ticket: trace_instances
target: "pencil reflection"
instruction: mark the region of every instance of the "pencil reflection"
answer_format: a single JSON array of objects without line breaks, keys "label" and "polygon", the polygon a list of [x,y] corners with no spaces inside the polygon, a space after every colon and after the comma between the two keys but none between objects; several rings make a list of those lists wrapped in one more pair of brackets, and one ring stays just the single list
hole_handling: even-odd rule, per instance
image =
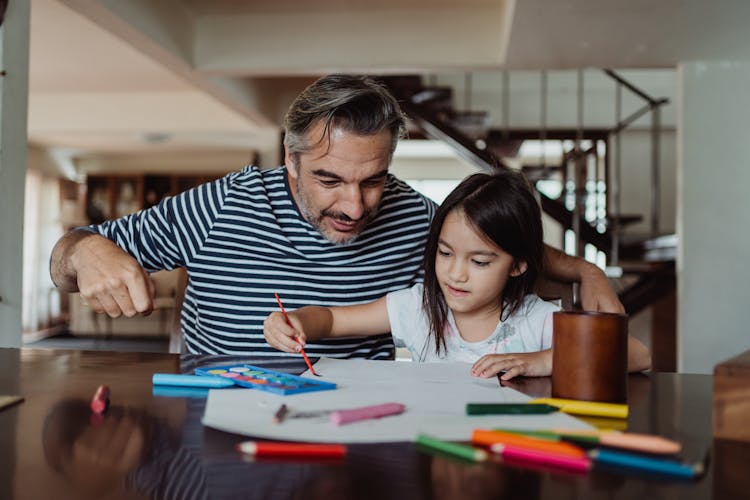
[{"label": "pencil reflection", "polygon": [[489,463],[475,464],[466,463],[439,456],[433,456],[430,465],[431,489],[431,497],[436,499],[447,500],[470,498],[474,500],[493,499],[501,498],[506,499],[532,500],[540,498],[540,477],[535,472],[507,467]]}]

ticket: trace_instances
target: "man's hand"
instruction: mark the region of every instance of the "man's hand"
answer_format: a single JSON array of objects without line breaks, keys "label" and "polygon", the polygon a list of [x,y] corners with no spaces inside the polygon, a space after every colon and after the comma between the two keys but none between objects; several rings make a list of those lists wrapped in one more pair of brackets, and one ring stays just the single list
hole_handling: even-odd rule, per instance
[{"label": "man's hand", "polygon": [[580,282],[579,297],[584,310],[617,313],[625,313],[624,308],[604,272],[594,264],[588,262],[581,258],[567,255],[552,247],[545,245],[545,274],[553,279],[565,282]]},{"label": "man's hand", "polygon": [[100,313],[104,312],[114,318],[124,315],[130,317],[137,314],[146,315],[150,314],[154,306],[155,287],[148,274],[135,259],[107,238],[94,234],[78,240],[67,252],[67,267],[74,270],[78,289],[83,300],[95,311]]},{"label": "man's hand", "polygon": [[625,314],[625,309],[603,271],[594,265],[589,265],[585,271],[581,273],[581,277],[579,291],[581,303],[584,310]]}]

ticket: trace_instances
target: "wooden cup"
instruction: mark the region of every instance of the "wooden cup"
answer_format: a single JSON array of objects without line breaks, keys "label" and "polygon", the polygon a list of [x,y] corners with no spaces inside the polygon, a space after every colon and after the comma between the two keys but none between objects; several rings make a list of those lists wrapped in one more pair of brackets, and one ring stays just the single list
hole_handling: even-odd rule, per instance
[{"label": "wooden cup", "polygon": [[558,398],[617,403],[625,403],[627,398],[627,358],[628,316],[620,314],[591,312],[561,312],[553,313],[553,345],[552,396]]}]

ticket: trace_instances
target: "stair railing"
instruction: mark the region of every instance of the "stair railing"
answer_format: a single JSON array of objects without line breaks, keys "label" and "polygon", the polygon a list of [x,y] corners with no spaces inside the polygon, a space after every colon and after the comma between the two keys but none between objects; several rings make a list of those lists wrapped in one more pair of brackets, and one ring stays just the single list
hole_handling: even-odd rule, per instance
[{"label": "stair railing", "polygon": [[[661,141],[660,137],[661,121],[661,107],[670,101],[666,98],[656,99],[626,80],[614,71],[606,68],[603,72],[616,82],[615,111],[616,124],[609,134],[614,138],[615,146],[615,158],[612,175],[612,191],[611,204],[608,211],[612,214],[612,246],[610,254],[610,262],[614,267],[619,264],[620,229],[619,218],[621,211],[621,183],[622,161],[621,132],[645,114],[651,112],[650,209],[650,236],[655,236],[659,233],[660,219],[661,187],[660,162]],[[623,88],[643,100],[645,104],[625,118],[622,117],[622,92]]]},{"label": "stair railing", "polygon": [[[651,131],[650,197],[651,201],[650,227],[652,234],[656,234],[659,228],[660,180],[660,107],[670,101],[666,98],[655,99],[613,71],[606,68],[603,72],[616,82],[615,111],[617,124],[602,137],[591,138],[593,146],[583,148],[585,138],[583,119],[584,90],[583,70],[578,70],[578,94],[577,127],[573,150],[564,155],[561,164],[563,175],[563,188],[575,202],[569,208],[574,214],[570,219],[576,242],[574,252],[579,256],[582,252],[580,238],[583,233],[590,235],[608,229],[607,246],[601,247],[602,238],[597,237],[599,249],[608,249],[610,266],[618,266],[621,235],[621,183],[622,161],[621,133],[646,113],[652,112]],[[464,159],[487,171],[504,167],[502,160],[488,149],[483,138],[470,137],[457,126],[429,106],[411,98],[410,90],[414,90],[413,80],[410,87],[397,94],[405,111],[427,136],[444,141],[453,147]],[[538,136],[544,144],[550,136],[547,122],[548,74],[543,69],[540,74],[540,124]],[[510,74],[505,69],[502,73],[502,121],[501,136],[508,141],[512,134],[509,123],[510,97]],[[627,90],[646,102],[643,106],[627,117],[622,118],[622,88]],[[464,105],[468,112],[472,109],[472,75],[467,73],[464,79]],[[612,158],[610,152],[610,140],[614,141],[616,155]],[[582,224],[596,222],[596,228],[590,231]],[[547,160],[543,149],[541,160],[541,167],[546,167]],[[604,143],[603,157],[599,150],[599,140]],[[435,78],[430,76],[430,85],[435,86]],[[568,186],[568,179],[573,180],[573,186]]]}]

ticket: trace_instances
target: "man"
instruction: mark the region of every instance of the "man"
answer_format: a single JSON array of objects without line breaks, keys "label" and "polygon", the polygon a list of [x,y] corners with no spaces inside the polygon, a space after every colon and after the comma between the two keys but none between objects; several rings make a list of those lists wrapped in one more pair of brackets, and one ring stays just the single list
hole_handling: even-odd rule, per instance
[{"label": "man", "polygon": [[[278,292],[289,310],[306,305],[342,305],[370,301],[421,280],[421,259],[435,204],[387,172],[397,142],[404,132],[404,119],[395,98],[372,79],[339,74],[321,78],[301,93],[285,115],[285,166],[268,170],[249,167],[166,200],[149,209],[101,225],[70,232],[60,240],[51,254],[51,279],[64,291],[77,291],[94,310],[115,317],[149,313],[153,307],[153,288],[147,272],[185,266],[190,277],[182,312],[182,330],[187,349],[193,353],[280,355],[263,340],[263,319],[278,307],[273,294]],[[548,274],[559,279],[581,281],[583,306],[589,309],[623,311],[602,272],[595,266],[547,248]],[[311,356],[391,358],[394,349],[389,333],[376,337],[327,340],[305,347]]]}]

